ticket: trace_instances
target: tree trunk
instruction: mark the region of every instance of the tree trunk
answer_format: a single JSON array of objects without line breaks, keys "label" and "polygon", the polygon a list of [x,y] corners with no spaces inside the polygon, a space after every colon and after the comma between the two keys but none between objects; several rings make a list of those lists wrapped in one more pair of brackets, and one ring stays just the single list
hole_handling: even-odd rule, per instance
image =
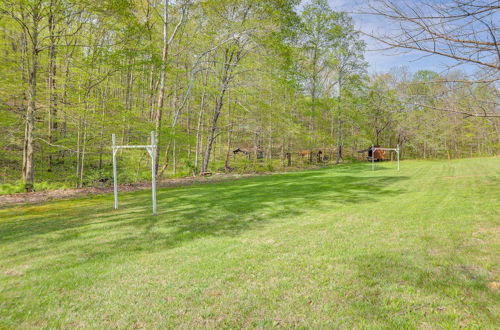
[{"label": "tree trunk", "polygon": [[312,104],[311,105],[311,111],[309,121],[309,135],[310,133],[309,140],[310,148],[314,142],[314,131],[315,127],[314,123],[316,100],[317,95],[318,73],[318,50],[316,46],[313,51],[313,61],[312,66],[313,64],[312,82],[311,99]]},{"label": "tree trunk", "polygon": [[195,158],[195,167],[198,168],[199,159],[199,155],[202,148],[201,144],[202,142],[202,138],[201,134],[203,117],[205,104],[205,97],[206,93],[207,92],[203,91],[201,99],[200,109],[198,117],[198,120],[196,134]]},{"label": "tree trunk", "polygon": [[155,73],[153,64],[151,64],[150,72],[149,87],[149,97],[148,101],[149,111],[148,117],[151,122],[153,121],[155,116],[154,107],[154,102],[155,88],[156,90],[154,75]]},{"label": "tree trunk", "polygon": [[192,145],[191,142],[191,104],[188,104],[187,113],[186,127],[187,143],[187,159],[189,163],[191,160]]},{"label": "tree trunk", "polygon": [[[57,67],[56,60],[56,47],[55,42],[56,40],[54,32],[55,26],[55,19],[53,10],[54,4],[54,0],[51,0],[49,18],[49,41],[50,39],[49,52],[48,77],[48,101],[49,105],[48,114],[48,139],[50,144],[54,144],[55,140],[54,134],[57,132],[57,98],[55,90],[56,88],[56,71]],[[53,154],[49,149],[48,156],[48,166],[47,171],[52,172]]]},{"label": "tree trunk", "polygon": [[227,148],[224,166],[226,172],[228,172],[230,168],[230,151],[232,140],[232,134],[233,124],[231,116],[230,96],[230,92],[228,89],[228,99],[227,97],[228,105],[228,116],[229,128],[227,139]]},{"label": "tree trunk", "polygon": [[240,57],[240,53],[234,50],[225,49],[225,52],[223,69],[222,76],[221,89],[217,98],[210,129],[208,133],[206,149],[205,149],[201,172],[207,172],[213,143],[215,139],[216,135],[218,118],[219,118],[223,104],[224,96],[228,88],[231,79],[230,75],[235,66],[238,64]]},{"label": "tree trunk", "polygon": [[[270,116],[269,121],[269,127],[268,146],[266,156],[268,162],[271,163],[272,163],[272,158],[273,140],[273,132],[272,119]],[[271,102],[272,104],[272,101]]]},{"label": "tree trunk", "polygon": [[280,155],[281,165],[284,169],[285,165],[285,141],[283,138],[280,150]]},{"label": "tree trunk", "polygon": [[177,156],[176,158],[177,150],[177,146],[175,138],[174,137],[173,144],[173,174],[176,175],[177,173]]},{"label": "tree trunk", "polygon": [[155,128],[157,136],[156,141],[158,146],[155,153],[155,166],[154,170],[156,175],[158,168],[159,157],[162,119],[162,115],[164,102],[165,90],[166,70],[167,66],[166,64],[168,52],[168,12],[169,2],[168,0],[164,0],[164,13],[163,36],[163,40],[162,59],[160,71],[160,91],[158,97],[155,120]]},{"label": "tree trunk", "polygon": [[256,166],[258,157],[259,145],[259,136],[257,132],[255,132],[254,137],[253,155],[253,163],[254,167]]},{"label": "tree trunk", "polygon": [[223,100],[225,93],[227,89],[227,75],[224,79],[223,85],[218,98],[217,98],[211,125],[207,139],[206,149],[205,149],[201,172],[207,172],[208,170],[213,143],[215,139],[216,135],[217,127],[217,122],[220,115],[223,104]]},{"label": "tree trunk", "polygon": [[77,177],[76,185],[77,189],[79,187],[80,167],[80,159],[81,155],[80,151],[81,139],[81,131],[82,121],[80,116],[79,119],[77,134],[77,141],[76,158],[77,156],[76,163],[76,179]]},{"label": "tree trunk", "polygon": [[342,88],[341,81],[339,78],[339,87],[338,108],[337,120],[338,124],[338,139],[337,148],[336,164],[339,164],[343,157],[342,151],[343,147],[343,135],[342,128],[341,107],[341,92]]},{"label": "tree trunk", "polygon": [[82,144],[80,160],[81,163],[79,168],[80,170],[78,181],[78,186],[79,188],[83,187],[84,168],[85,156],[86,148],[87,132],[86,123],[84,119],[83,124],[83,133]]},{"label": "tree trunk", "polygon": [[31,32],[31,64],[29,69],[28,88],[28,102],[26,116],[26,124],[24,150],[25,159],[24,162],[24,169],[23,178],[25,189],[28,193],[34,191],[35,166],[34,161],[34,131],[36,107],[36,91],[38,67],[38,55],[39,51],[38,46],[38,25],[39,21],[38,10],[32,14],[33,20],[33,28]]}]

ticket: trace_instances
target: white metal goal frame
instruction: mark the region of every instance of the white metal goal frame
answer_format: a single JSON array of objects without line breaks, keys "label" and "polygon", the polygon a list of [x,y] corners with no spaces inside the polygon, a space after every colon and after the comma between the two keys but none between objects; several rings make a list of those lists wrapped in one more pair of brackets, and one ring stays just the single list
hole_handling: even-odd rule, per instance
[{"label": "white metal goal frame", "polygon": [[114,193],[114,209],[118,209],[118,188],[117,179],[116,158],[116,154],[119,149],[140,149],[145,148],[148,152],[151,158],[152,185],[152,201],[153,215],[157,216],[156,197],[156,185],[155,162],[156,150],[157,146],[156,141],[155,132],[151,132],[151,145],[121,145],[123,146],[116,145],[116,138],[115,134],[112,134],[112,140],[113,162],[113,171]]},{"label": "white metal goal frame", "polygon": [[372,156],[372,171],[376,170],[375,169],[375,151],[378,150],[391,151],[395,151],[397,155],[397,171],[401,170],[400,169],[400,150],[399,143],[396,148],[388,148],[374,147],[373,144],[371,148]]}]

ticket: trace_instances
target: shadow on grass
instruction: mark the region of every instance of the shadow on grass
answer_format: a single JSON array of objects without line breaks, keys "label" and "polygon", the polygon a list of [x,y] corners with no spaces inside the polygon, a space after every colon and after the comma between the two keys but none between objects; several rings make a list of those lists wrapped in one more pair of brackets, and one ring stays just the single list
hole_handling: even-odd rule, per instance
[{"label": "shadow on grass", "polygon": [[137,192],[121,196],[120,210],[112,210],[112,196],[52,203],[43,212],[34,207],[19,219],[14,218],[0,223],[1,246],[8,244],[20,244],[19,248],[11,251],[9,257],[26,259],[49,254],[57,254],[61,256],[80,256],[65,261],[67,266],[97,257],[104,257],[122,253],[146,251],[152,252],[178,246],[185,242],[209,236],[233,236],[245,231],[273,222],[283,221],[316,209],[329,209],[348,204],[358,204],[375,201],[379,198],[398,195],[405,191],[390,186],[408,177],[379,175],[364,177],[344,174],[348,171],[353,174],[353,167],[342,167],[274,175],[208,185],[202,185],[173,189],[163,189],[158,192],[158,217],[150,216],[151,208],[150,192]]}]

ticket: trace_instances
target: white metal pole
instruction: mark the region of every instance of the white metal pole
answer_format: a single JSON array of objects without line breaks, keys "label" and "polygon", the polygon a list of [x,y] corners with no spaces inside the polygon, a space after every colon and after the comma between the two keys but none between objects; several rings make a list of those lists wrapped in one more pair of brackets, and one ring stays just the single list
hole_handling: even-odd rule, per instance
[{"label": "white metal pole", "polygon": [[155,216],[157,215],[156,198],[156,175],[155,166],[156,146],[157,148],[156,144],[155,131],[151,132],[151,158],[152,166],[151,164],[152,174],[152,191],[153,211],[153,215]]},{"label": "white metal pole", "polygon": [[374,171],[374,162],[375,152],[373,144],[371,148],[372,158],[372,171]]},{"label": "white metal pole", "polygon": [[400,153],[399,143],[397,146],[397,169],[399,172],[400,168],[400,158],[399,151]]},{"label": "white metal pole", "polygon": [[118,194],[117,179],[116,160],[116,150],[117,152],[116,145],[116,139],[115,134],[112,134],[112,138],[113,166],[113,173],[114,193],[114,209],[118,209]]}]

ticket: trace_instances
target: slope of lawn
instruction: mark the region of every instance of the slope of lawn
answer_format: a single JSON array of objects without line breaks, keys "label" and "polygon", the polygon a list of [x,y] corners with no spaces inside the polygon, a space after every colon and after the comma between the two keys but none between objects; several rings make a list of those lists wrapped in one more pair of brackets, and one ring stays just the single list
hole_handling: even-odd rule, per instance
[{"label": "slope of lawn", "polygon": [[164,327],[330,327],[447,328],[466,327],[493,328],[499,325],[500,298],[499,294],[500,157],[449,161],[404,161],[398,173],[393,163],[377,164],[377,171],[371,172],[369,163],[337,166],[325,169],[267,176],[229,182],[159,190],[158,195],[159,216],[151,217],[150,192],[145,191],[121,195],[119,211],[112,210],[112,195],[0,209],[0,328],[50,327],[137,328]]}]

